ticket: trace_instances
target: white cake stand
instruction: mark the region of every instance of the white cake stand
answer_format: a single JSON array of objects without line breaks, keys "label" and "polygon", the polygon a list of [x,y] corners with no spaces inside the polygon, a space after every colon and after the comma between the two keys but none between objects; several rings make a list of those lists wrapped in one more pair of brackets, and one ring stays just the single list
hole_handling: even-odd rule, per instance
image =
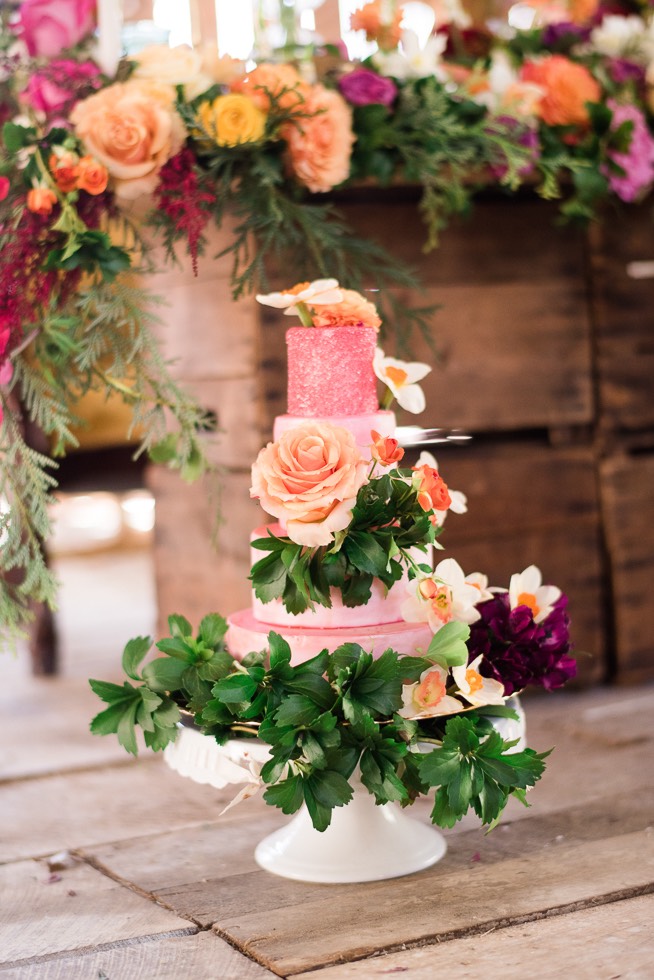
[{"label": "white cake stand", "polygon": [[[306,882],[330,884],[364,882],[404,876],[430,867],[442,858],[446,851],[446,840],[437,829],[412,817],[395,804],[376,805],[373,796],[357,781],[353,798],[348,805],[334,809],[330,826],[322,833],[314,829],[305,805],[285,826],[265,838],[255,849],[255,860],[265,870],[284,877]],[[179,774],[221,789],[230,784],[244,784],[240,796],[245,797],[255,792],[258,785],[258,770],[268,757],[268,746],[254,740],[232,740],[222,746],[194,729],[182,727],[177,740],[166,748],[164,755],[166,763]],[[519,720],[499,718],[493,723],[505,740],[519,739],[514,751],[525,748],[525,718],[518,700],[514,699],[510,704],[519,715]]]}]

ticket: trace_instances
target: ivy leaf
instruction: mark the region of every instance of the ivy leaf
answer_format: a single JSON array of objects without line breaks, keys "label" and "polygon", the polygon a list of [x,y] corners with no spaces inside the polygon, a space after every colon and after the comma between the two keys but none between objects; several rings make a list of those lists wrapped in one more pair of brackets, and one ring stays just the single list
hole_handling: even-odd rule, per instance
[{"label": "ivy leaf", "polygon": [[279,726],[306,727],[316,721],[321,713],[320,709],[311,698],[301,694],[290,694],[283,701],[275,713],[274,720]]},{"label": "ivy leaf", "polygon": [[352,565],[361,571],[380,577],[384,575],[388,562],[388,554],[381,546],[375,536],[370,533],[353,531],[348,534],[344,544],[343,549]]},{"label": "ivy leaf", "polygon": [[212,692],[215,697],[224,704],[233,705],[245,703],[249,703],[255,695],[258,686],[256,681],[251,678],[248,674],[237,673],[228,676],[219,680],[213,688]]},{"label": "ivy leaf", "polygon": [[153,642],[151,637],[137,637],[128,641],[124,649],[122,659],[122,666],[125,673],[134,680],[140,680],[140,676],[138,672],[138,668],[151,647]]}]

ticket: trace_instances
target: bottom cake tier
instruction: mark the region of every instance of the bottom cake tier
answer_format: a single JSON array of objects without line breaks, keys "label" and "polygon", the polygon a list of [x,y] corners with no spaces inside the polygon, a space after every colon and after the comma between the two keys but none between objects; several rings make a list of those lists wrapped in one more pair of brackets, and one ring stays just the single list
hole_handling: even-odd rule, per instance
[{"label": "bottom cake tier", "polygon": [[324,629],[286,625],[282,628],[273,627],[256,619],[250,610],[241,610],[228,617],[228,630],[225,643],[233,657],[241,659],[250,652],[264,650],[267,646],[267,636],[272,628],[286,639],[291,649],[291,663],[295,665],[307,661],[326,649],[331,652],[344,643],[357,643],[366,651],[377,657],[390,647],[400,654],[413,656],[425,653],[433,635],[427,623],[409,623],[402,621],[376,626],[370,626]]}]

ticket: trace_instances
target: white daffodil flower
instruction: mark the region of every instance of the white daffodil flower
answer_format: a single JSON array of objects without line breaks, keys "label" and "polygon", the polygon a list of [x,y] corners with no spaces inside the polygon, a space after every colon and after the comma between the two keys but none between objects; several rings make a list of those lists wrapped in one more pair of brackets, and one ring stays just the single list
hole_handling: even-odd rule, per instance
[{"label": "white daffodil flower", "polygon": [[493,591],[491,591],[488,585],[488,577],[481,573],[476,572],[465,576],[466,583],[473,586],[478,589],[479,595],[477,602],[482,602],[493,598]]},{"label": "white daffodil flower", "polygon": [[382,399],[382,407],[388,408],[393,396],[402,408],[414,414],[424,411],[426,404],[424,392],[417,382],[422,380],[432,370],[430,366],[421,362],[406,362],[390,357],[386,357],[382,349],[377,346],[373,360],[373,369],[376,376],[388,387],[391,397]]},{"label": "white daffodil flower", "polygon": [[403,705],[397,713],[401,716],[408,719],[427,718],[456,713],[462,710],[462,703],[456,699],[446,694],[446,687],[448,679],[448,672],[437,664],[422,672],[419,681],[412,684],[403,685],[402,693]]},{"label": "white daffodil flower", "polygon": [[336,279],[323,279],[310,282],[305,282],[297,284],[290,289],[268,294],[256,294],[256,299],[259,303],[279,309],[283,309],[291,314],[295,312],[293,308],[302,303],[309,303],[313,305],[321,305],[338,303],[342,301],[342,292]]},{"label": "white daffodil flower", "polygon": [[483,655],[479,655],[472,663],[452,668],[452,676],[458,688],[457,693],[472,705],[479,706],[492,704],[497,705],[503,704],[505,700],[503,684],[494,679],[484,677],[477,671]]},{"label": "white daffodil flower", "polygon": [[406,80],[434,76],[442,81],[446,81],[447,75],[443,67],[441,58],[447,45],[447,36],[441,33],[432,35],[422,48],[418,36],[410,30],[405,30],[402,35],[399,49],[389,52],[378,51],[373,57],[374,64],[381,74],[401,80]]},{"label": "white daffodil flower", "polygon": [[401,614],[406,622],[427,622],[434,633],[438,632],[445,624],[453,620],[468,624],[475,622],[480,618],[480,614],[474,605],[480,601],[480,592],[476,585],[468,582],[459,564],[453,559],[445,559],[437,565],[433,575],[413,580],[408,586],[408,598],[402,603]]},{"label": "white daffodil flower", "polygon": [[651,22],[647,23],[640,17],[636,15],[623,16],[615,14],[604,17],[599,25],[592,30],[590,38],[590,47],[601,54],[614,58],[625,57],[641,63],[646,64],[654,59],[654,28]]},{"label": "white daffodil flower", "polygon": [[511,576],[509,590],[510,608],[514,609],[521,605],[526,605],[532,610],[534,622],[539,623],[546,619],[552,610],[554,603],[561,597],[561,590],[555,586],[543,585],[541,572],[536,565],[531,565],[522,572]]}]

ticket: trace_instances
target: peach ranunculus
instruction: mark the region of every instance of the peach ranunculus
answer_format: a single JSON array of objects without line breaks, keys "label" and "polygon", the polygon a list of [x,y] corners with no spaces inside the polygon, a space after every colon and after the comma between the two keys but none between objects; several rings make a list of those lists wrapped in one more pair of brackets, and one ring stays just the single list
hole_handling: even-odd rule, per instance
[{"label": "peach ranunculus", "polygon": [[214,79],[204,70],[202,54],[186,45],[181,45],[171,48],[167,45],[148,45],[129,58],[135,66],[131,78],[145,79],[174,86],[183,86],[185,98],[189,100],[193,99],[211,87]]},{"label": "peach ranunculus", "polygon": [[391,20],[387,21],[384,17],[383,4],[382,0],[372,0],[352,13],[350,20],[350,30],[364,30],[368,41],[376,41],[382,51],[388,51],[398,46],[402,33],[401,28],[403,13],[400,7],[396,7]]},{"label": "peach ranunculus", "polygon": [[276,101],[280,109],[291,112],[302,107],[311,87],[303,80],[295,67],[289,64],[278,64],[263,62],[246,75],[233,81],[230,87],[232,91],[247,95],[266,114],[271,108],[271,98]]},{"label": "peach ranunculus", "polygon": [[197,116],[203,130],[202,136],[204,140],[208,137],[219,146],[235,146],[259,141],[265,134],[266,116],[249,97],[236,93],[219,96],[211,102],[203,102],[198,109]]},{"label": "peach ranunculus", "polygon": [[106,167],[97,161],[92,157],[87,155],[81,158],[78,165],[78,169],[77,188],[89,194],[96,196],[104,192],[108,184],[109,175]]},{"label": "peach ranunculus", "polygon": [[57,194],[51,189],[44,186],[38,186],[29,190],[27,194],[26,205],[28,210],[36,214],[43,215],[47,215],[51,213],[54,206],[57,202]]},{"label": "peach ranunculus", "polygon": [[251,496],[259,499],[263,510],[282,521],[291,540],[303,546],[314,547],[332,544],[335,532],[345,529],[349,523],[358,491],[367,481],[367,462],[362,458],[352,434],[345,428],[328,423],[306,422],[285,432],[277,441],[269,443],[259,454],[252,468]]},{"label": "peach ranunculus", "polygon": [[[374,304],[367,300],[359,293],[353,290],[341,289],[342,297],[341,301],[333,304],[323,305],[312,310],[312,322],[314,327],[318,328],[359,326],[379,329],[382,321]],[[290,310],[284,312],[289,313],[294,311]],[[307,305],[311,306],[310,300]]]},{"label": "peach ranunculus", "polygon": [[447,485],[436,470],[426,464],[419,467],[414,467],[414,484],[418,492],[418,502],[424,511],[446,511],[452,502]]},{"label": "peach ranunculus", "polygon": [[544,93],[538,102],[536,109],[537,114],[546,124],[554,126],[577,125],[584,126],[588,124],[589,118],[586,102],[599,102],[601,95],[600,85],[583,65],[574,63],[562,55],[551,55],[540,60],[524,63],[520,75],[522,81],[535,84],[543,88]]},{"label": "peach ranunculus", "polygon": [[326,192],[346,180],[349,174],[351,150],[355,139],[352,129],[352,111],[340,94],[326,89],[321,85],[315,85],[307,94],[302,110],[306,115],[285,127],[284,137],[287,142],[287,157],[290,171],[296,179],[314,193]]},{"label": "peach ranunculus", "polygon": [[70,117],[77,135],[94,158],[106,167],[117,195],[127,200],[155,191],[159,173],[164,164],[181,149],[185,136],[184,126],[173,105],[174,90],[169,86],[157,85],[146,80],[135,79],[124,83],[116,83],[77,103]]},{"label": "peach ranunculus", "polygon": [[380,463],[385,468],[401,461],[404,456],[404,449],[399,446],[398,440],[392,437],[385,437],[376,431],[372,429],[371,434],[372,441],[371,446],[371,455],[373,460]]}]

